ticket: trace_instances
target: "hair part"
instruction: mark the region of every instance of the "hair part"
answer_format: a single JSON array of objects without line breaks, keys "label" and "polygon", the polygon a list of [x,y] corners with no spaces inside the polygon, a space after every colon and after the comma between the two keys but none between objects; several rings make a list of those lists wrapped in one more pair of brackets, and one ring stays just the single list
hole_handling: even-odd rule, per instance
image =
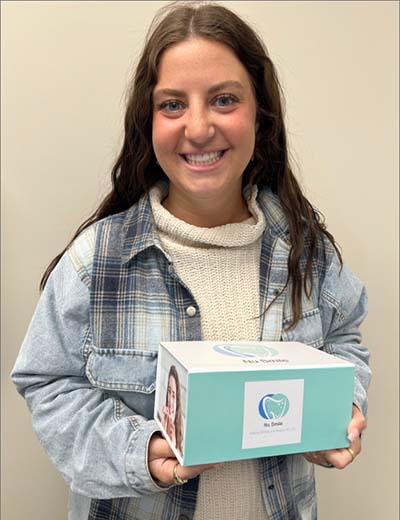
[{"label": "hair part", "polygon": [[[257,184],[259,188],[268,186],[279,198],[288,221],[291,246],[288,262],[288,277],[284,290],[291,281],[292,286],[291,301],[294,316],[287,330],[295,326],[301,315],[301,299],[303,290],[309,298],[313,287],[312,264],[317,252],[317,243],[321,244],[324,254],[327,240],[332,244],[342,265],[342,258],[333,236],[327,231],[323,216],[304,196],[291,168],[284,119],[284,96],[275,67],[262,40],[250,26],[232,11],[221,5],[207,2],[174,2],[160,9],[149,28],[142,53],[138,63],[128,97],[124,123],[124,139],[122,148],[111,172],[112,187],[93,214],[81,224],[64,250],[51,261],[40,282],[40,290],[44,288],[50,274],[62,256],[81,232],[97,221],[127,209],[137,202],[158,180],[167,178],[156,160],[152,146],[152,119],[153,111],[152,94],[157,81],[157,69],[163,52],[171,46],[194,37],[204,38],[227,45],[232,50],[248,72],[254,90],[257,107],[254,159],[244,170],[242,185]],[[305,258],[306,264],[305,276],[301,275],[300,262]]]}]

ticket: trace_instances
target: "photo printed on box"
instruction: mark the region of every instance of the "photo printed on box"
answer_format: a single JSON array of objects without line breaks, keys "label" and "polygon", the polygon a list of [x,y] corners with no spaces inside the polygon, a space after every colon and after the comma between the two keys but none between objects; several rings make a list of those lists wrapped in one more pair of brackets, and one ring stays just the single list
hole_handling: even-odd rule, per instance
[{"label": "photo printed on box", "polygon": [[185,387],[186,376],[179,364],[174,362],[172,357],[171,362],[166,364],[160,372],[161,380],[159,384],[159,400],[157,404],[157,416],[170,440],[182,457],[183,454],[186,396],[186,385]]}]

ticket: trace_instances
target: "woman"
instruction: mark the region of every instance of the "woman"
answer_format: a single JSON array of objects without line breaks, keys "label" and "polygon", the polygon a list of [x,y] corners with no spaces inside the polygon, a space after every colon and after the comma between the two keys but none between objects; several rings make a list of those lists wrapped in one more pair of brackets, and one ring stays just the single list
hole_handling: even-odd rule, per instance
[{"label": "woman", "polygon": [[[113,189],[94,214],[81,225],[70,245],[51,263],[42,280],[42,295],[11,377],[31,408],[35,430],[49,455],[71,488],[70,519],[242,519],[316,519],[314,464],[341,469],[349,465],[361,450],[361,432],[366,426],[369,351],[360,344],[359,326],[366,314],[366,289],[343,263],[335,241],[300,188],[290,168],[278,78],[264,46],[252,29],[233,13],[220,5],[174,4],[152,28],[139,62],[126,112],[124,144],[112,172]],[[352,419],[348,427],[351,448],[194,467],[181,467],[153,420],[154,384],[159,341],[202,340],[299,340],[355,363],[355,386]]]},{"label": "woman", "polygon": [[173,365],[169,369],[166,397],[166,401],[162,411],[162,416],[161,421],[172,443],[179,451],[182,455],[183,450],[182,441],[182,434],[183,430],[182,425],[181,394],[178,374],[175,366]]}]

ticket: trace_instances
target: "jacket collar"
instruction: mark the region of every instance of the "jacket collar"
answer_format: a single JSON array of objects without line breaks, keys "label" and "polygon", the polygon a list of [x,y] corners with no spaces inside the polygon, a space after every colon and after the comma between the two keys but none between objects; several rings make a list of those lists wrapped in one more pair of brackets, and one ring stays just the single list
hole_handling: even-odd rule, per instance
[{"label": "jacket collar", "polygon": [[[148,193],[145,193],[139,200],[139,201],[126,211],[123,227],[122,248],[122,263],[124,264],[128,262],[138,254],[144,250],[151,247],[156,247],[161,250],[171,263],[172,260],[163,248],[156,231]],[[289,234],[287,220],[282,208],[279,198],[269,187],[255,187],[257,194],[256,198],[265,216],[267,224],[266,229],[273,237],[279,237],[288,242],[288,238]],[[250,187],[247,185],[243,190],[243,195],[247,200],[250,195]],[[161,181],[167,186],[169,181]]]},{"label": "jacket collar", "polygon": [[[272,192],[271,188],[264,186],[256,187],[257,191],[257,196],[256,198],[264,214],[267,223],[266,228],[266,232],[269,232],[273,238],[280,238],[289,243],[289,229],[287,219],[282,207],[282,204],[277,194]],[[245,198],[249,192],[249,186],[246,186],[243,191]]]}]

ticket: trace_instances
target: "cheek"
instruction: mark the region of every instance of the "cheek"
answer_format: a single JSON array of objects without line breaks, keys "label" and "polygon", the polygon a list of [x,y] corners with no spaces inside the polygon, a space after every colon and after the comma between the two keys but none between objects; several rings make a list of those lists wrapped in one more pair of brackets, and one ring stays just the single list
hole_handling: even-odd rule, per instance
[{"label": "cheek", "polygon": [[232,113],[228,121],[225,122],[225,129],[226,133],[230,135],[230,138],[233,143],[241,147],[246,146],[254,142],[255,136],[255,131],[254,127],[255,125],[254,118],[251,114],[246,111],[241,113],[237,112]]},{"label": "cheek", "polygon": [[175,149],[176,147],[179,136],[179,129],[176,120],[166,118],[161,116],[162,115],[155,114],[153,118],[152,131],[152,137],[153,147],[155,151],[166,151]]}]

